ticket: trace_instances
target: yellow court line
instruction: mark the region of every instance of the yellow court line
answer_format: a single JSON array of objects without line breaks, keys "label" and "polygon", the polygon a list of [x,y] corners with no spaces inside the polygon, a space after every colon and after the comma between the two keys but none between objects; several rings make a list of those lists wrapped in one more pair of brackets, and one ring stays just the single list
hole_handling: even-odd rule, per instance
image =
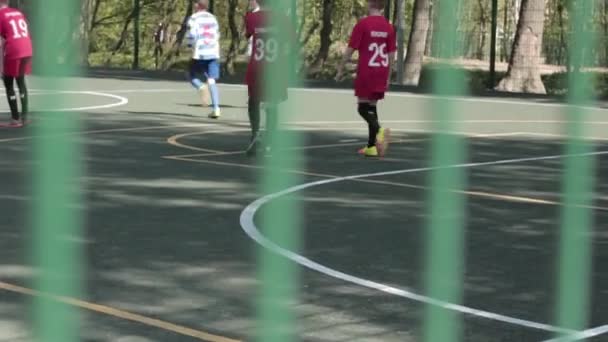
[{"label": "yellow court line", "polygon": [[[189,136],[198,135],[204,135],[214,133],[228,133],[246,131],[250,130],[242,130],[231,130],[200,132],[196,132],[177,134],[167,138],[167,143],[174,146],[195,151],[205,152],[207,153],[179,155],[179,157],[199,157],[220,156],[244,154],[247,152],[243,151],[225,151],[209,149],[186,144],[179,142],[179,140]],[[356,146],[366,143],[364,142],[350,142],[348,143],[339,143],[304,146],[290,149],[291,150],[309,150],[329,148],[335,147]],[[400,143],[421,141],[421,139],[400,139],[392,142],[394,144]],[[389,161],[406,161],[396,158],[382,158],[378,160]]]},{"label": "yellow court line", "polygon": [[217,130],[213,131],[193,132],[186,133],[174,135],[168,138],[167,139],[167,143],[174,146],[190,150],[202,152],[213,153],[217,154],[230,153],[228,154],[234,153],[236,154],[241,152],[237,151],[229,152],[225,151],[202,148],[190,145],[184,144],[179,142],[179,139],[190,136],[195,135],[202,135],[218,133],[229,133],[236,132],[251,131],[248,129],[231,129],[229,130]]},{"label": "yellow court line", "polygon": [[[496,200],[512,202],[526,203],[548,205],[562,205],[559,202],[536,198],[504,194],[499,194],[480,191],[460,190],[451,190],[457,193]],[[229,162],[224,162],[205,159],[193,159],[180,156],[164,156],[165,159],[222,166],[227,166],[254,169],[264,169],[263,166]],[[404,183],[366,179],[348,179],[344,181],[349,181],[362,183],[386,185],[405,188],[424,190],[428,189],[428,187]],[[342,177],[337,175],[302,171],[298,170],[282,170],[280,171],[290,173],[313,177],[333,179],[338,178]],[[604,211],[608,211],[608,208],[595,206],[581,206],[579,207]]]},{"label": "yellow court line", "polygon": [[[453,190],[454,192],[466,195],[486,198],[499,201],[503,201],[525,203],[549,205],[561,205],[561,203],[538,198],[501,194],[497,194],[489,192],[464,190]],[[193,163],[197,163],[224,166],[231,166],[257,170],[264,169],[263,166],[219,161],[204,159],[192,159],[181,156],[164,156],[165,159],[183,161]],[[429,188],[419,185],[369,179],[347,179],[346,181],[362,183],[387,185],[405,188],[424,190]],[[337,175],[328,174],[295,170],[282,170],[280,171],[306,176],[332,179],[342,177]],[[580,207],[604,211],[608,211],[608,208],[592,206],[582,206]]]},{"label": "yellow court line", "polygon": [[[178,142],[179,139],[187,136],[198,135],[204,135],[209,133],[247,131],[239,129],[237,130],[231,130],[204,132],[194,132],[175,135],[167,139],[168,143],[174,146],[192,150],[205,151],[210,152],[205,154],[178,155],[166,156],[162,158],[188,162],[203,163],[224,166],[234,166],[243,168],[258,169],[263,169],[262,166],[228,162],[214,161],[207,159],[192,159],[192,157],[204,158],[207,157],[243,154],[245,152],[239,151],[219,151],[206,149],[184,144]],[[562,205],[559,202],[536,198],[504,194],[499,194],[480,191],[454,190],[454,192],[466,195],[513,202],[537,204],[550,205]],[[419,189],[428,189],[428,187],[420,186],[409,184],[366,179],[351,179],[348,181],[388,185],[400,187]],[[294,150],[305,150],[357,145],[361,142],[355,143],[345,143],[318,145],[307,146],[294,148]],[[308,176],[324,178],[340,178],[338,175],[316,173],[297,170],[283,170],[281,171]],[[579,206],[581,207],[595,210],[608,211],[608,208],[596,206]],[[422,139],[409,140],[405,139],[394,141],[394,143],[401,143],[414,141]],[[393,161],[402,162],[402,159],[383,158],[382,161]],[[514,132],[497,135],[521,135],[523,132]],[[492,138],[493,134],[483,134],[482,137]]]},{"label": "yellow court line", "polygon": [[74,298],[49,294],[44,293],[27,288],[3,282],[0,281],[0,289],[25,295],[50,299],[58,302],[114,317],[139,323],[151,327],[153,327],[172,332],[180,335],[192,337],[202,341],[213,342],[241,342],[241,341],[205,332],[168,322],[157,319],[151,318],[141,315],[107,306],[84,301]]},{"label": "yellow court line", "polygon": [[104,133],[123,132],[139,131],[154,130],[169,129],[174,128],[184,128],[205,127],[211,125],[204,123],[202,124],[176,125],[153,126],[149,126],[128,128],[121,128],[109,129],[95,130],[75,132],[68,133],[55,135],[43,136],[26,136],[0,139],[0,143],[17,141],[30,140],[37,138],[51,138],[69,136],[96,134]]},{"label": "yellow court line", "polygon": [[[163,330],[209,342],[240,342],[240,341],[194,329],[122,310],[69,297],[46,294],[27,288],[14,285],[0,281],[0,290],[8,291],[25,295],[48,298],[62,303],[111,316],[118,318],[135,322],[148,326],[158,328]],[[61,136],[73,136],[104,133],[121,132],[141,131],[161,129],[205,127],[211,124],[201,123],[203,124],[171,125],[107,129],[76,132],[45,137],[43,138],[49,138]],[[20,137],[0,139],[0,143],[7,142],[29,140],[36,137],[28,136],[26,137]]]}]

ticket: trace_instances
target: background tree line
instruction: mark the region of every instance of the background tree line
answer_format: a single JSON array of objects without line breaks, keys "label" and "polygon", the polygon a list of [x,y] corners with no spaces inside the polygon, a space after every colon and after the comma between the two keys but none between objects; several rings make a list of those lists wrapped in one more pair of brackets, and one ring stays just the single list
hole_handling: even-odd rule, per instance
[{"label": "background tree line", "polygon": [[[81,63],[86,65],[169,70],[184,68],[189,57],[184,42],[184,25],[193,8],[191,0],[82,0],[78,34],[70,39],[77,41],[82,54]],[[567,71],[569,22],[568,7],[573,0],[497,0],[498,12],[496,43],[497,70],[502,73],[509,71],[514,82],[499,85],[503,90],[538,92],[544,92],[532,79]],[[405,47],[403,66],[404,70],[403,83],[417,85],[426,66],[435,64],[438,53],[433,47],[434,31],[445,29],[456,29],[460,34],[458,59],[448,62],[472,70],[488,70],[492,29],[491,12],[492,0],[458,0],[459,25],[455,28],[447,28],[434,21],[436,10],[443,0],[388,0],[387,16],[391,22],[402,29],[402,37]],[[285,0],[292,2],[296,20],[295,25],[301,48],[302,63],[301,70],[308,78],[330,78],[333,74],[336,63],[347,42],[350,32],[356,21],[366,13],[366,0]],[[226,74],[239,74],[246,63],[246,41],[244,37],[243,18],[247,10],[247,0],[211,0],[211,11],[218,17],[222,30],[223,69]],[[608,0],[584,0],[595,2],[594,16],[590,19],[590,27],[599,34],[598,44],[588,59],[588,67],[605,67],[608,63]],[[14,5],[27,9],[28,1],[14,0]]]}]

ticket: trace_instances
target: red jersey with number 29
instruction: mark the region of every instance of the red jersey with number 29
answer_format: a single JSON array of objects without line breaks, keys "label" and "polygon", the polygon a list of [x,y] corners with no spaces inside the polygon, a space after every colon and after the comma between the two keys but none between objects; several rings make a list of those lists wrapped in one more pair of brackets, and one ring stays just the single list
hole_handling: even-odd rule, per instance
[{"label": "red jersey with number 29", "polygon": [[359,52],[359,58],[355,83],[355,96],[375,100],[382,99],[387,89],[389,73],[389,53],[396,52],[396,36],[393,26],[382,16],[369,16],[360,20],[354,28],[349,43],[349,47]]},{"label": "red jersey with number 29", "polygon": [[32,44],[29,32],[28,24],[23,13],[16,9],[8,7],[0,10],[0,35],[4,41],[4,58],[9,60],[23,58],[32,56]]}]

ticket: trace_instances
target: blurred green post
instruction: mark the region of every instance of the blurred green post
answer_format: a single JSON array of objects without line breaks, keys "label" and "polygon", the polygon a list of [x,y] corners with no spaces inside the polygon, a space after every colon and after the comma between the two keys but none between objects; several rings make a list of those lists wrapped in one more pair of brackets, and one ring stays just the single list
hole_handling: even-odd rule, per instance
[{"label": "blurred green post", "polygon": [[[297,340],[297,328],[294,308],[298,298],[298,289],[299,279],[296,265],[291,261],[260,246],[258,250],[259,255],[258,276],[260,283],[260,294],[258,298],[258,326],[257,340],[261,342],[288,342]],[[265,45],[271,67],[265,68],[265,91],[270,97],[264,107],[269,108],[269,104],[279,102],[282,90],[286,84],[299,84],[294,75],[297,62],[297,47],[294,42],[295,32],[295,15],[289,15],[290,7],[296,2],[281,0],[267,0],[266,8],[271,9],[270,25],[271,29],[265,39]],[[300,144],[299,136],[296,132],[281,128],[280,121],[286,121],[292,112],[292,106],[289,100],[278,106],[275,120],[279,121],[278,125],[279,129],[274,130],[267,127],[265,141],[270,141],[271,152],[270,156],[263,157],[264,172],[260,175],[261,193],[268,194],[283,190],[299,183],[299,177],[292,173],[283,172],[287,169],[300,169],[303,157],[292,148]],[[301,208],[292,194],[276,199],[261,211],[261,230],[267,238],[283,248],[298,252],[300,243]],[[296,8],[291,8],[291,13],[295,14]]]},{"label": "blurred green post", "polygon": [[[49,108],[43,108],[41,113],[32,114],[33,126],[33,168],[32,172],[33,180],[32,247],[32,260],[36,270],[34,288],[44,294],[74,297],[81,297],[81,272],[82,214],[80,189],[81,175],[81,148],[77,139],[68,137],[66,133],[80,130],[77,114],[62,112],[50,112],[50,108],[66,108],[64,96],[58,93],[50,97]],[[35,73],[44,75],[36,84],[36,88],[59,92],[67,87],[65,76],[74,74],[79,42],[73,37],[78,25],[80,1],[72,0],[36,0],[32,5],[33,17],[29,19],[34,29],[32,34],[35,50]],[[33,321],[35,340],[47,342],[76,342],[79,337],[79,311],[73,307],[53,300],[43,295],[33,299]]]},{"label": "blurred green post", "polygon": [[[571,25],[572,29],[569,46],[570,60],[572,69],[569,75],[569,86],[566,129],[568,138],[562,183],[563,189],[563,203],[561,213],[561,230],[559,246],[558,282],[558,300],[556,318],[558,326],[574,330],[583,330],[587,327],[589,316],[591,258],[592,248],[591,238],[593,222],[591,206],[593,201],[595,165],[595,158],[589,154],[593,151],[593,143],[586,140],[586,110],[582,107],[592,102],[590,87],[593,83],[588,74],[580,69],[588,64],[595,41],[595,30],[591,28],[594,1],[584,0],[572,0],[570,4]],[[564,341],[570,341],[566,336],[562,336]]]},{"label": "blurred green post", "polygon": [[[464,93],[464,76],[460,70],[445,64],[435,71],[433,76],[433,90],[438,97],[431,99],[433,120],[432,158],[431,162],[433,169],[430,179],[429,208],[427,223],[427,235],[425,277],[426,295],[432,298],[451,303],[461,303],[462,297],[464,264],[463,247],[465,234],[464,225],[465,208],[462,194],[454,190],[465,189],[465,176],[463,168],[454,168],[450,166],[463,163],[465,159],[465,145],[462,137],[453,133],[458,119],[454,104],[447,96],[460,95]],[[461,332],[460,314],[452,310],[432,305],[427,305],[424,326],[424,342],[451,342],[460,340]],[[436,42],[435,50],[441,59],[451,59],[457,57],[457,31],[452,28],[457,27],[457,1],[442,1],[437,4],[439,25],[435,25],[438,29],[434,38]]]}]

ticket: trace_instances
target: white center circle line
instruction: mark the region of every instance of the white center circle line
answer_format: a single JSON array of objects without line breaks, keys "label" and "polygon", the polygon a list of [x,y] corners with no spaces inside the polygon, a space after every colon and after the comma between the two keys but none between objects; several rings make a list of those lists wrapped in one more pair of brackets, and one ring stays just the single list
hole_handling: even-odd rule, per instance
[{"label": "white center circle line", "polygon": [[[367,174],[354,175],[323,180],[298,185],[260,198],[248,205],[242,212],[240,216],[240,224],[245,233],[261,246],[275,253],[291,260],[307,268],[337,279],[393,295],[479,317],[534,329],[557,333],[573,334],[578,332],[572,330],[532,321],[468,307],[435,299],[400,288],[357,277],[325,266],[294,252],[281,247],[264,236],[258,229],[254,221],[255,215],[262,206],[280,197],[310,188],[349,180],[421,172],[426,172],[438,169],[437,167],[424,167],[412,169],[405,169]],[[500,160],[487,162],[471,163],[448,166],[444,168],[467,168],[484,166],[508,164],[547,160],[562,159],[568,155],[551,155],[553,156],[536,157]],[[608,150],[583,154],[576,156],[606,155]]]},{"label": "white center circle line", "polygon": [[71,112],[76,111],[83,111],[105,109],[112,108],[122,106],[128,104],[129,100],[125,97],[107,93],[102,92],[90,91],[58,91],[57,94],[80,94],[96,96],[110,98],[116,100],[116,101],[108,104],[70,108],[52,109],[48,111],[67,111]]},{"label": "white center circle line", "polygon": [[115,100],[115,101],[108,104],[97,105],[78,107],[70,107],[55,109],[50,109],[40,110],[43,112],[65,112],[84,111],[104,109],[119,107],[128,104],[129,102],[128,98],[121,96],[113,94],[103,92],[93,91],[53,91],[35,90],[31,90],[30,96],[67,94],[86,95],[109,98]]}]

